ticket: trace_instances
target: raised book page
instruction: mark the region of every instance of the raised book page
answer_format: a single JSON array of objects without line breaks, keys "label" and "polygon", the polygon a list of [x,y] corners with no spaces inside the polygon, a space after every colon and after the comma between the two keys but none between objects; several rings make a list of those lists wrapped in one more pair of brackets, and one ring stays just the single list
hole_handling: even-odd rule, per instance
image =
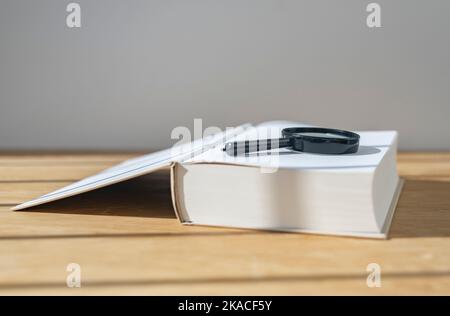
[{"label": "raised book page", "polygon": [[169,166],[173,162],[180,162],[190,158],[204,151],[214,147],[218,144],[222,144],[225,140],[233,138],[236,135],[243,132],[250,125],[244,125],[232,129],[228,129],[224,132],[215,134],[205,138],[181,145],[125,161],[115,166],[89,177],[65,187],[14,207],[13,210],[19,210],[58,200],[107,186],[134,178],[144,175]]}]

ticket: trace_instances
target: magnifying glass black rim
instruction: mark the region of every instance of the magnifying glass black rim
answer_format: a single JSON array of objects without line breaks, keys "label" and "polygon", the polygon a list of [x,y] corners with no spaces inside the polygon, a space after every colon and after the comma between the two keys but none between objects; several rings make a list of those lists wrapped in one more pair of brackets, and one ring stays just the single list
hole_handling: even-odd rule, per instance
[{"label": "magnifying glass black rim", "polygon": [[[360,136],[358,134],[345,130],[317,127],[292,127],[282,129],[282,136],[291,140],[292,149],[304,152],[326,154],[346,154],[358,152]],[[307,135],[302,135],[302,133],[322,133],[338,135],[346,138],[338,137],[326,137]]]}]

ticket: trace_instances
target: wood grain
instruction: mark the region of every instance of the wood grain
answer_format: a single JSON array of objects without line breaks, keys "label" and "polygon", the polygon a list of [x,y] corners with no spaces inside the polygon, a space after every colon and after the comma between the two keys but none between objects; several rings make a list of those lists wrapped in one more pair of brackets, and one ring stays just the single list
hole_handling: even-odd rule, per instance
[{"label": "wood grain", "polygon": [[[392,294],[450,294],[450,153],[400,153],[398,159],[400,173],[406,180],[394,219],[389,241],[375,240],[201,227],[182,226],[174,216],[171,204],[167,172],[161,172],[24,212],[11,212],[9,205],[19,203],[65,185],[67,180],[76,180],[109,166],[131,155],[120,154],[13,155],[0,156],[0,294],[53,294],[60,295],[127,294],[165,294],[169,295],[230,294],[262,295],[267,294],[359,294],[369,295]],[[66,265],[72,262],[80,264],[82,269],[82,287],[78,289],[67,288],[65,282],[67,276]],[[382,267],[382,288],[369,288],[366,284],[367,275],[366,266],[374,261]]]}]

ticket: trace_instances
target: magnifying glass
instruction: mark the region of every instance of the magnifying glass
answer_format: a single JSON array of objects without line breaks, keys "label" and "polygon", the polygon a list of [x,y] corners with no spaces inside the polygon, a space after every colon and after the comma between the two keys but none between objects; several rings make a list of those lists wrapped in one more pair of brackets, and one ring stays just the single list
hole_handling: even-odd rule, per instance
[{"label": "magnifying glass", "polygon": [[354,153],[358,151],[360,135],[352,132],[343,130],[317,127],[290,127],[282,130],[282,138],[274,139],[253,140],[239,141],[226,143],[223,149],[228,155],[236,156],[249,153],[275,149],[278,148],[289,148],[295,151],[310,153],[327,154],[333,155]]}]

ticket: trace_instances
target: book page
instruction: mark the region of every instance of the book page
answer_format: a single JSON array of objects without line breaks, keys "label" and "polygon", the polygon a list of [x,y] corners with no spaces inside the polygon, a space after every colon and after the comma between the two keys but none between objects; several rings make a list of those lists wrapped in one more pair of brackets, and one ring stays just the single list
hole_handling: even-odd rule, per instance
[{"label": "book page", "polygon": [[247,127],[245,126],[241,126],[200,139],[136,158],[130,159],[103,171],[95,175],[91,176],[55,191],[42,196],[36,199],[24,203],[13,208],[13,210],[18,210],[34,206],[72,196],[124,181],[144,175],[169,166],[173,162],[180,161],[184,161],[214,147],[218,144],[222,144],[226,139],[231,138],[240,133]]}]

